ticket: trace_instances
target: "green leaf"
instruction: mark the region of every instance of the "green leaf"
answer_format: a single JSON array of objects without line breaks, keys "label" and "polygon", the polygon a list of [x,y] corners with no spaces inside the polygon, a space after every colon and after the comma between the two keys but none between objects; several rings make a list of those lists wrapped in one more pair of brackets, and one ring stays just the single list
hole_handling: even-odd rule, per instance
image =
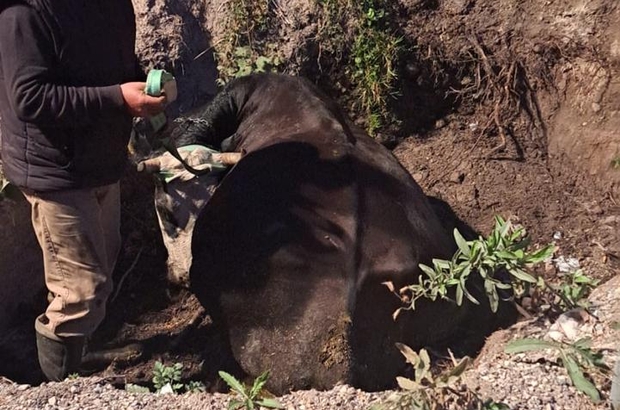
[{"label": "green leaf", "polygon": [[422,385],[410,379],[403,377],[398,376],[400,377],[396,377],[397,383],[401,389],[411,391],[415,391],[423,387],[422,386]]},{"label": "green leaf", "polygon": [[419,353],[419,357],[420,359],[417,366],[415,366],[415,373],[416,381],[419,382],[426,378],[430,371],[430,366],[431,362],[428,353],[425,349],[421,349]]},{"label": "green leaf", "polygon": [[454,232],[454,237],[457,245],[460,250],[465,256],[469,258],[471,252],[470,247],[468,243],[463,237],[458,230],[455,227]]},{"label": "green leaf", "polygon": [[518,259],[518,256],[514,253],[510,251],[506,250],[500,250],[502,251],[498,251],[495,255],[500,258],[509,260]]},{"label": "green leaf", "polygon": [[451,266],[451,265],[450,261],[445,260],[441,259],[433,259],[432,261],[435,269],[436,271],[445,270],[449,270]]},{"label": "green leaf", "polygon": [[460,274],[461,278],[459,279],[465,279],[466,281],[471,272],[472,267],[471,266],[469,263],[468,265],[466,265],[462,272]]},{"label": "green leaf", "polygon": [[473,242],[471,245],[471,253],[469,258],[470,262],[473,266],[475,266],[479,263],[479,259],[481,255],[482,251],[482,246],[481,242],[478,240]]},{"label": "green leaf", "polygon": [[247,395],[245,387],[233,376],[228,373],[223,371],[219,371],[218,373],[221,378],[227,383],[229,387],[240,394],[245,397],[247,397]]},{"label": "green leaf", "polygon": [[460,306],[462,305],[464,293],[463,288],[460,283],[459,284],[456,289],[456,294],[455,296],[457,305]]},{"label": "green leaf", "polygon": [[269,64],[270,66],[271,60],[267,57],[263,56],[259,56],[256,61],[255,66],[256,64],[256,71],[259,72],[264,72],[268,66]]},{"label": "green leaf", "polygon": [[587,395],[596,403],[600,402],[600,394],[594,385],[590,381],[586,379],[577,362],[572,356],[568,355],[563,355],[563,363],[572,381],[574,386],[580,391]]},{"label": "green leaf", "polygon": [[269,371],[266,371],[256,378],[253,385],[249,395],[250,398],[253,399],[258,396],[258,395],[263,388],[265,384],[266,384],[269,377]]},{"label": "green leaf", "polygon": [[279,409],[283,409],[286,407],[285,406],[275,399],[270,398],[266,398],[258,401],[255,403],[262,407],[268,408]]},{"label": "green leaf", "polygon": [[231,399],[228,405],[228,409],[231,410],[236,410],[241,408],[244,407],[244,402],[237,399]]},{"label": "green leaf", "polygon": [[485,290],[489,301],[492,312],[496,313],[498,308],[499,302],[499,297],[496,289],[495,284],[492,280],[486,280],[484,286],[485,286]]},{"label": "green leaf", "polygon": [[435,271],[430,267],[426,265],[422,264],[419,264],[420,269],[430,278],[435,278],[437,275]]},{"label": "green leaf", "polygon": [[588,349],[591,347],[592,343],[592,339],[589,337],[583,337],[572,343],[572,346],[578,349]]},{"label": "green leaf", "polygon": [[520,353],[528,351],[533,351],[553,348],[557,348],[560,346],[555,343],[542,340],[538,339],[528,338],[520,339],[508,343],[504,349],[504,353],[511,354]]},{"label": "green leaf", "polygon": [[539,263],[544,261],[547,260],[552,257],[552,256],[555,251],[555,246],[553,245],[548,245],[531,255],[526,259],[527,263]]},{"label": "green leaf", "polygon": [[509,273],[516,278],[524,282],[531,283],[537,283],[537,282],[536,278],[522,270],[517,268],[515,268],[510,270],[509,269]]},{"label": "green leaf", "polygon": [[460,287],[461,287],[464,293],[468,300],[477,305],[479,305],[480,304],[478,300],[467,290],[465,281],[463,280],[461,283]]},{"label": "green leaf", "polygon": [[495,285],[497,288],[507,290],[512,288],[512,285],[510,284],[505,283],[497,281],[496,280]]},{"label": "green leaf", "polygon": [[501,217],[496,217],[496,228],[499,232],[499,236],[503,238],[507,235],[513,225],[509,222],[505,222]]},{"label": "green leaf", "polygon": [[521,236],[520,231],[522,230],[518,231],[509,238],[509,241],[513,244],[509,247],[513,250],[525,250],[531,243],[531,239],[526,237],[518,242],[516,242],[519,238]]},{"label": "green leaf", "polygon": [[246,58],[250,56],[251,55],[251,51],[249,47],[236,47],[234,51],[234,56],[240,58]]},{"label": "green leaf", "polygon": [[397,342],[395,344],[398,349],[405,358],[407,363],[411,364],[411,365],[415,366],[419,363],[420,359],[418,354],[412,349],[408,346],[402,343]]},{"label": "green leaf", "polygon": [[470,364],[472,360],[468,357],[464,357],[457,365],[448,371],[443,373],[438,378],[443,381],[446,387],[450,386],[453,383],[460,378]]}]

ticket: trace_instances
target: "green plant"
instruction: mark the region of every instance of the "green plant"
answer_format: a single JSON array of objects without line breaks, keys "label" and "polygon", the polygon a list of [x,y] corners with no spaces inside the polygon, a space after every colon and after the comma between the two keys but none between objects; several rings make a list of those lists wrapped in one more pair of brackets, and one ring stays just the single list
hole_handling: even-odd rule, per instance
[{"label": "green plant", "polygon": [[487,400],[488,401],[483,402],[480,409],[483,410],[510,410],[510,408],[507,404],[500,402],[496,402],[491,399]]},{"label": "green plant", "polygon": [[620,170],[620,156],[617,156],[613,158],[610,165],[611,165],[612,169],[618,170],[619,168]]},{"label": "green plant", "polygon": [[470,358],[466,357],[449,369],[436,376],[432,375],[430,357],[425,349],[421,349],[419,354],[404,344],[396,343],[397,347],[408,363],[412,365],[414,370],[414,380],[402,377],[397,377],[397,383],[403,390],[414,391],[426,388],[448,388],[454,385],[458,381],[470,362]]},{"label": "green plant", "polygon": [[345,50],[348,49],[347,38],[345,30],[345,16],[352,10],[351,0],[318,0],[320,13],[318,17],[316,41],[319,46],[319,55],[318,60],[319,68],[321,68],[321,57],[329,57],[337,67],[344,63],[343,60]]},{"label": "green plant", "polygon": [[402,38],[396,35],[389,29],[386,18],[389,14],[386,10],[387,6],[382,0],[365,0],[361,2],[359,12],[361,16],[357,35],[353,43],[351,54],[352,65],[348,71],[350,79],[354,86],[353,92],[359,99],[359,105],[367,117],[367,130],[372,135],[387,122],[394,121],[390,116],[388,106],[388,99],[393,98],[397,95],[395,84],[397,77],[396,66],[402,50]]},{"label": "green plant", "polygon": [[557,351],[562,364],[565,368],[575,388],[589,396],[595,402],[600,402],[600,393],[592,382],[585,377],[584,372],[591,369],[608,372],[609,368],[603,361],[603,355],[599,352],[594,352],[590,347],[591,341],[587,338],[581,339],[571,344],[528,338],[513,341],[505,347],[505,353],[512,354],[538,350],[553,349]]},{"label": "green plant", "polygon": [[181,382],[183,364],[177,363],[171,366],[166,366],[158,360],[154,366],[152,380],[156,391],[160,392],[166,387],[177,394],[184,386]]},{"label": "green plant", "polygon": [[[274,52],[267,56],[258,54],[252,50],[249,46],[236,47],[233,53],[234,58],[231,63],[230,67],[219,66],[221,75],[217,82],[222,86],[225,82],[224,78],[236,78],[256,73],[260,73],[270,71],[274,71],[281,63],[280,57]],[[273,47],[268,47],[268,50],[273,50]]]},{"label": "green plant", "polygon": [[[432,300],[441,299],[451,299],[450,289],[454,289],[454,300],[460,307],[464,297],[479,305],[478,300],[468,291],[467,284],[473,274],[477,274],[482,278],[485,292],[493,312],[497,311],[500,299],[498,289],[513,289],[515,296],[523,295],[532,285],[538,285],[538,280],[525,271],[529,266],[539,263],[551,257],[555,247],[550,244],[534,252],[527,251],[530,242],[523,227],[516,226],[496,215],[494,228],[487,238],[480,237],[471,241],[465,240],[458,230],[454,229],[454,236],[458,248],[451,260],[433,259],[433,268],[423,264],[418,265],[423,272],[418,282],[400,289],[399,295],[406,305],[395,312],[395,318],[402,309],[415,309],[415,304],[418,299],[425,298]],[[496,276],[501,270],[510,273],[510,283],[505,283]],[[393,284],[385,284],[394,292]]]},{"label": "green plant", "polygon": [[[396,11],[393,3],[385,0],[317,0],[319,11],[316,39],[319,51],[317,60],[320,71],[324,62],[336,72],[335,77],[340,79],[346,88],[350,108],[357,116],[364,117],[367,131],[373,135],[384,126],[397,122],[389,108],[390,100],[398,95],[396,84],[398,77],[397,69],[403,50],[403,40],[391,26],[391,21],[388,17]],[[344,66],[344,78],[339,77]]]},{"label": "green plant", "polygon": [[[152,380],[156,393],[179,393],[183,390],[187,392],[204,392],[206,389],[204,384],[199,381],[190,381],[186,384],[181,383],[183,366],[181,363],[176,363],[171,366],[165,366],[162,362],[158,361],[154,364]],[[146,393],[150,392],[149,388],[129,383],[125,386],[125,390],[132,393]]]},{"label": "green plant", "polygon": [[185,385],[185,390],[188,392],[197,393],[206,391],[206,387],[203,382],[197,381],[190,381],[189,383]]},{"label": "green plant", "polygon": [[226,28],[221,40],[215,45],[216,51],[215,56],[217,60],[219,73],[218,84],[223,85],[231,79],[255,73],[270,71],[276,71],[283,61],[275,44],[265,42],[261,40],[269,29],[271,18],[268,2],[257,0],[230,0],[223,6],[227,9],[223,16],[223,24]]},{"label": "green plant", "polygon": [[236,395],[229,403],[228,408],[230,410],[245,408],[247,410],[255,409],[257,406],[262,407],[278,409],[284,408],[284,406],[276,400],[271,398],[263,398],[263,389],[269,377],[269,372],[267,371],[256,378],[251,388],[249,388],[236,379],[235,377],[223,371],[219,371],[218,373]]},{"label": "green plant", "polygon": [[67,376],[68,381],[69,380],[77,380],[79,377],[79,373],[72,373]]},{"label": "green plant", "polygon": [[428,410],[454,408],[447,404],[452,397],[463,408],[467,408],[483,410],[505,410],[509,407],[502,403],[496,403],[492,400],[483,401],[474,393],[465,388],[457,388],[462,375],[467,368],[471,361],[467,356],[458,362],[453,358],[453,366],[436,375],[432,373],[430,356],[426,350],[422,348],[418,354],[409,347],[403,344],[397,343],[397,347],[408,363],[413,366],[414,378],[397,377],[397,382],[402,391],[392,394],[384,403],[371,407],[371,410]]},{"label": "green plant", "polygon": [[588,304],[587,297],[600,281],[589,277],[580,269],[575,271],[564,275],[562,283],[556,288],[560,295],[561,304],[567,309],[571,309],[577,307],[582,307],[587,308]]}]

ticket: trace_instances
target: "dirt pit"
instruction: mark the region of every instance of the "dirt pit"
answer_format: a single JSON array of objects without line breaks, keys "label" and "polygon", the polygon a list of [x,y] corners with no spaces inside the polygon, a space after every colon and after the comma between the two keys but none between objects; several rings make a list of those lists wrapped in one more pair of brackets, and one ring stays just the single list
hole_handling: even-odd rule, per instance
[{"label": "dirt pit", "polygon": [[[620,151],[620,108],[619,101],[620,34],[612,22],[620,21],[618,6],[613,0],[584,3],[576,0],[528,1],[400,1],[394,20],[399,32],[415,46],[400,80],[401,99],[394,104],[402,125],[380,135],[428,195],[448,203],[458,217],[483,235],[490,231],[495,214],[511,219],[526,227],[535,246],[555,242],[557,256],[576,258],[589,276],[605,281],[617,274],[620,267],[620,225],[619,170],[610,165]],[[184,379],[210,382],[215,371],[208,366],[209,357],[219,353],[209,350],[211,332],[209,319],[197,315],[201,308],[193,296],[184,290],[170,288],[165,279],[165,256],[152,204],[152,180],[132,173],[123,180],[123,229],[124,247],[115,274],[115,292],[110,300],[108,317],[91,339],[91,349],[124,347],[124,358],[101,370],[101,357],[90,363],[95,375],[123,375],[128,382],[148,385],[151,380],[154,361],[184,364]],[[137,14],[145,39],[141,45],[141,55],[150,66],[159,65],[175,70],[187,97],[171,110],[178,112],[209,98],[214,91],[214,62],[207,52],[209,44],[217,44],[222,28],[216,24],[218,1],[208,1],[189,7],[180,2],[155,1],[155,8],[136,0]],[[14,315],[0,342],[0,374],[23,384],[40,382],[31,323],[44,306],[43,294]],[[318,73],[316,66],[298,63],[317,58],[313,53],[301,57],[293,50],[315,50],[309,46],[313,25],[310,11],[307,19],[297,17],[292,25],[281,25],[281,29],[298,35],[286,37],[291,64],[285,70],[323,81],[330,73]],[[487,97],[449,92],[468,81],[482,81]],[[324,85],[347,107],[347,93],[338,90],[336,77]],[[540,273],[552,281],[561,279],[561,273],[550,263]],[[308,8],[307,2],[299,1],[283,12],[287,16]],[[135,342],[143,343],[143,351],[131,350]],[[474,62],[458,62],[468,54]],[[22,255],[35,261],[39,255]],[[148,42],[151,35],[159,41]]]}]

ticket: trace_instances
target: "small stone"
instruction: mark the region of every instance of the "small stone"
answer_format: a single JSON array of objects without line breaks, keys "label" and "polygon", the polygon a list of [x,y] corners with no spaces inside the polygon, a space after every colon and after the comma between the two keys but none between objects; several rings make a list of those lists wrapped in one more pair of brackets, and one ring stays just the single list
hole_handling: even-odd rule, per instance
[{"label": "small stone", "polygon": [[610,216],[603,218],[600,222],[601,224],[606,225],[611,225],[615,224],[620,223],[620,216]]},{"label": "small stone", "polygon": [[596,204],[597,205],[593,205],[590,209],[589,207],[588,212],[595,215],[599,215],[603,214],[603,210],[600,205]]},{"label": "small stone", "polygon": [[446,2],[445,1],[445,6],[448,12],[454,14],[465,14],[470,6],[471,6],[471,0],[451,0]]},{"label": "small stone", "polygon": [[591,107],[593,111],[593,112],[598,113],[601,109],[601,105],[599,103],[593,102],[595,103],[592,103]]},{"label": "small stone", "polygon": [[465,175],[463,172],[455,171],[450,175],[449,180],[451,182],[460,184],[461,183],[462,183],[465,177]]},{"label": "small stone", "polygon": [[19,390],[17,391],[24,391],[30,388],[31,386],[28,384],[22,384],[20,385],[19,385],[17,389]]},{"label": "small stone", "polygon": [[447,125],[447,121],[445,119],[441,118],[435,122],[435,129],[440,129],[446,126]]},{"label": "small stone", "polygon": [[70,388],[70,392],[72,393],[76,393],[78,390],[79,389],[75,386],[71,386]]},{"label": "small stone", "polygon": [[48,404],[52,406],[55,406],[57,402],[57,398],[54,396],[48,399]]}]

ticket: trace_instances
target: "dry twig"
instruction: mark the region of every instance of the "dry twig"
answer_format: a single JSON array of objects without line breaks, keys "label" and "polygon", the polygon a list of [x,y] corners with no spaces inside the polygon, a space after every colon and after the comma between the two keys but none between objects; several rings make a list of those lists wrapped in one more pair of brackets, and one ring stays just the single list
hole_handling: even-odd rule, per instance
[{"label": "dry twig", "polygon": [[137,264],[138,261],[144,248],[142,246],[132,264],[129,268],[123,275],[117,286],[116,290],[113,296],[110,300],[110,304],[113,304],[119,293],[126,278],[133,270]]}]

